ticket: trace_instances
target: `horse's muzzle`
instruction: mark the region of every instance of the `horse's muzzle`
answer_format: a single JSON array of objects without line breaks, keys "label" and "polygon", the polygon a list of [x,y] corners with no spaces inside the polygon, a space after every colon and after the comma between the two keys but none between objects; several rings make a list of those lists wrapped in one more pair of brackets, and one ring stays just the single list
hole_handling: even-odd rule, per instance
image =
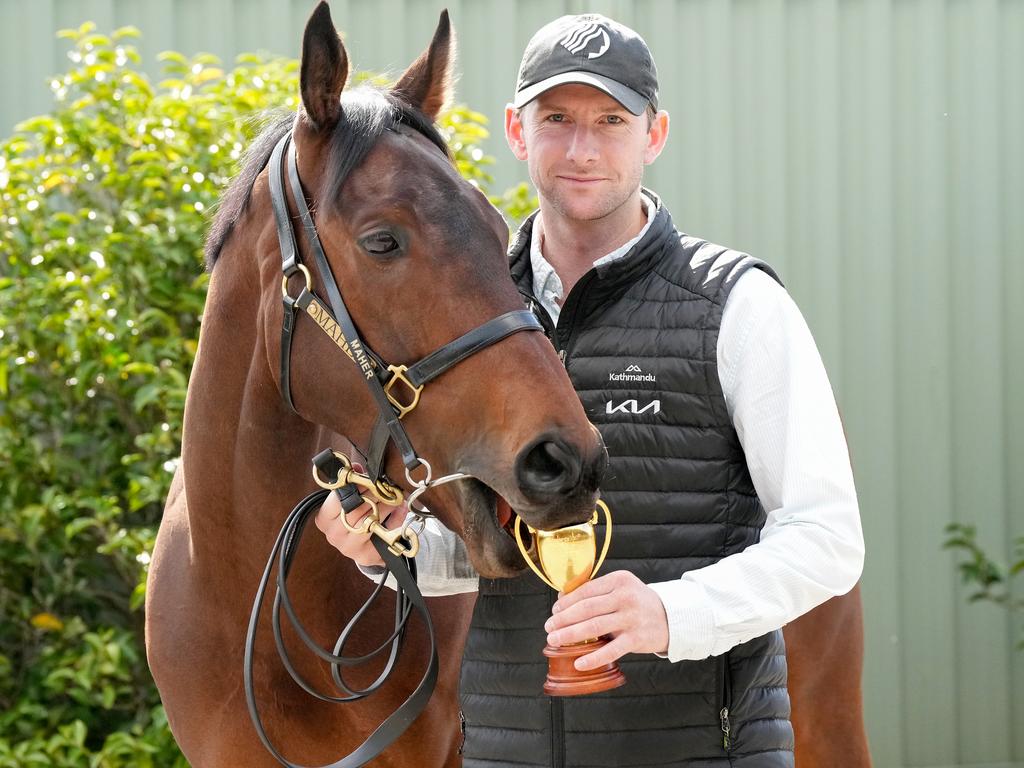
[{"label": "horse's muzzle", "polygon": [[568,496],[588,495],[596,491],[604,472],[606,462],[604,450],[592,451],[585,457],[577,446],[557,437],[543,437],[521,450],[515,461],[515,477],[521,493],[530,503],[542,506],[556,505]]}]

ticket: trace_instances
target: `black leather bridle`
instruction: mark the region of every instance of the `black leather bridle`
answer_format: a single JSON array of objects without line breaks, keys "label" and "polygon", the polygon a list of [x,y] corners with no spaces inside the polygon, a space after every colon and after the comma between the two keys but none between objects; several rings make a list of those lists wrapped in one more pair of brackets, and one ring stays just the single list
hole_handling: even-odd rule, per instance
[{"label": "black leather bridle", "polygon": [[[366,604],[350,619],[330,652],[320,647],[302,626],[287,595],[286,580],[304,527],[332,491],[338,495],[344,515],[372,498],[359,490],[373,490],[377,501],[394,506],[402,502],[402,492],[384,477],[383,467],[388,441],[394,441],[404,463],[406,480],[414,489],[407,500],[411,510],[415,499],[430,487],[466,476],[459,474],[433,479],[431,465],[417,454],[400,420],[417,406],[423,386],[471,355],[519,331],[544,331],[535,314],[525,309],[505,313],[472,330],[411,365],[388,365],[362,342],[323,251],[298,174],[295,147],[290,131],[278,141],[269,160],[270,190],[282,260],[283,317],[280,372],[282,397],[294,412],[290,383],[291,342],[300,310],[311,318],[360,369],[379,410],[365,453],[368,475],[357,475],[348,457],[328,449],[314,458],[314,476],[323,489],[306,496],[289,514],[272,550],[256,595],[245,642],[244,681],[249,713],[262,743],[286,768],[303,768],[287,760],[273,745],[263,727],[255,698],[253,663],[257,625],[273,568],[278,565],[272,620],[274,638],[283,664],[297,684],[320,701],[341,703],[365,697],[383,685],[397,659],[410,613],[415,608],[426,624],[430,645],[430,660],[421,681],[407,700],[354,752],[322,768],[357,768],[372,760],[400,736],[427,705],[437,679],[438,663],[433,626],[424,600],[417,586],[414,556],[418,544],[409,526],[384,539],[385,530],[378,524],[367,529],[386,569]],[[353,628],[383,590],[389,572],[395,576],[397,584],[394,633],[373,652],[355,658],[342,654]],[[298,673],[287,654],[281,632],[281,606],[304,645],[331,667],[332,678],[343,696],[321,694]],[[329,307],[313,294],[310,271],[300,261],[282,177],[285,172],[317,271],[327,291]],[[387,650],[389,655],[384,669],[370,686],[360,689],[345,683],[341,669],[371,660]],[[300,273],[306,282],[297,297],[288,294],[289,278]],[[421,506],[413,510],[421,520],[430,513]],[[425,477],[417,480],[411,475],[421,467]]]},{"label": "black leather bridle", "polygon": [[[388,365],[362,342],[332,273],[321,244],[298,175],[295,146],[288,133],[278,142],[271,157],[271,195],[282,257],[284,316],[281,347],[281,387],[285,401],[294,411],[290,383],[290,348],[297,314],[300,309],[313,317],[361,370],[378,407],[378,419],[373,429],[366,454],[369,475],[376,481],[382,474],[383,457],[389,437],[396,443],[407,473],[411,473],[424,463],[416,454],[400,419],[416,407],[423,386],[462,360],[516,332],[526,330],[543,332],[543,327],[533,313],[526,309],[510,311],[491,320],[443,346],[412,365]],[[318,272],[326,288],[331,311],[312,292],[309,272],[298,260],[298,254],[279,169],[286,151],[288,180]],[[291,298],[286,291],[289,278],[301,271],[307,282],[297,298]],[[412,396],[404,404],[395,391],[400,383]]]}]

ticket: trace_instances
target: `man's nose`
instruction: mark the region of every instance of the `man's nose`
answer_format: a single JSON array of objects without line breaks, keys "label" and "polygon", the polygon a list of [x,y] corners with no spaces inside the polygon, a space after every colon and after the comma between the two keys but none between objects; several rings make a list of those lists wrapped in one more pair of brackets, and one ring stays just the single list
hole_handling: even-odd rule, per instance
[{"label": "man's nose", "polygon": [[566,155],[569,160],[579,165],[583,165],[598,159],[599,153],[596,142],[591,131],[582,126],[575,126]]}]

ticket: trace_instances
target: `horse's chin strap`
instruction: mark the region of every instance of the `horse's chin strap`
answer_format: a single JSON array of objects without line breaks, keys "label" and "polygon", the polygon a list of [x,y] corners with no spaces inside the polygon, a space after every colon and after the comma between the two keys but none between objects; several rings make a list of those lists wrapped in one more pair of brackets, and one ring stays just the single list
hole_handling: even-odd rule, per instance
[{"label": "horse's chin strap", "polygon": [[[276,145],[269,163],[270,189],[282,261],[283,276],[282,289],[284,307],[281,346],[281,384],[283,399],[295,411],[290,384],[290,353],[297,312],[302,309],[359,368],[377,405],[378,417],[372,430],[366,454],[369,476],[375,481],[382,479],[384,458],[389,440],[397,446],[405,468],[406,478],[414,487],[420,484],[411,479],[413,472],[424,466],[426,475],[420,482],[433,485],[429,467],[417,454],[400,420],[417,406],[423,386],[469,356],[519,331],[544,331],[534,314],[525,309],[510,311],[483,324],[443,346],[411,366],[387,365],[362,342],[330,268],[315,227],[298,174],[295,146],[289,131]],[[282,180],[286,151],[288,182],[318,271],[327,291],[330,310],[313,293],[310,271],[300,263]],[[300,272],[306,281],[299,295],[293,299],[287,291],[289,278]]]}]

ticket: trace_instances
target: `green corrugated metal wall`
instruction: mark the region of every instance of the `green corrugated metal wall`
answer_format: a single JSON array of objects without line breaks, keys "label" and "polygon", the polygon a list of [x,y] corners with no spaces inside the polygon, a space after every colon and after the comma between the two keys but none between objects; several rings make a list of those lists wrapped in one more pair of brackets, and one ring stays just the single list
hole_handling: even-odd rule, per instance
[{"label": "green corrugated metal wall", "polygon": [[[966,604],[949,555],[940,549],[943,525],[952,520],[978,523],[982,541],[1006,559],[1012,537],[1024,535],[1024,59],[1024,0],[622,0],[590,3],[546,0],[448,0],[460,40],[460,99],[488,114],[497,132],[520,52],[533,29],[563,11],[601,10],[638,28],[649,41],[661,69],[663,104],[673,116],[671,145],[647,176],[686,230],[753,252],[775,265],[802,307],[826,359],[844,416],[854,459],[869,551],[863,584],[867,613],[866,701],[875,761],[882,768],[958,766],[1024,767],[1024,654],[1012,651],[1016,627],[994,607]],[[129,23],[142,28],[145,61],[164,49],[213,51],[229,62],[240,51],[263,49],[295,56],[311,0],[0,0],[0,127],[48,108],[47,76],[64,69],[63,48],[52,32],[91,19],[104,31]],[[333,13],[358,68],[399,70],[427,43],[442,0],[333,0]],[[497,136],[492,138],[500,186],[526,177]]]}]

